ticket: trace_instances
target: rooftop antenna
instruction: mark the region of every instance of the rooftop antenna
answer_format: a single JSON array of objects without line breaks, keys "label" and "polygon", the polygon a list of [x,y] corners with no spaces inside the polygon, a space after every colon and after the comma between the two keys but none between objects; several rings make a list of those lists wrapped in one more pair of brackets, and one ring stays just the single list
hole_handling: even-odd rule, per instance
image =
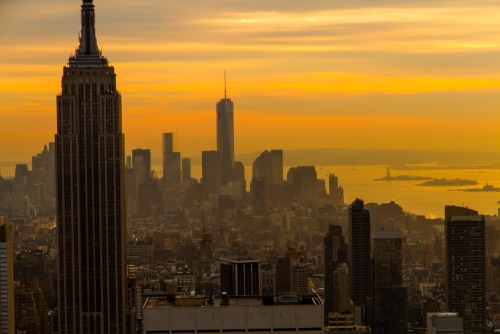
[{"label": "rooftop antenna", "polygon": [[224,71],[224,99],[227,99],[227,90],[226,75],[226,71]]}]

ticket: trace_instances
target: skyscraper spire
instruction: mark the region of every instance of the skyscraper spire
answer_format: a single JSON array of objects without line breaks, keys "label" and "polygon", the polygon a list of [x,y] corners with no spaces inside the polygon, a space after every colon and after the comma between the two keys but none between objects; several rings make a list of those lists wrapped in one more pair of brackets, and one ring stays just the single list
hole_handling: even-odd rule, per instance
[{"label": "skyscraper spire", "polygon": [[227,99],[227,88],[226,75],[226,71],[224,71],[224,99]]},{"label": "skyscraper spire", "polygon": [[82,26],[79,39],[79,47],[76,51],[75,55],[68,60],[71,67],[84,66],[82,67],[107,66],[108,62],[106,58],[102,57],[99,48],[98,50],[95,28],[95,12],[93,0],[83,0],[81,12],[81,26]]}]

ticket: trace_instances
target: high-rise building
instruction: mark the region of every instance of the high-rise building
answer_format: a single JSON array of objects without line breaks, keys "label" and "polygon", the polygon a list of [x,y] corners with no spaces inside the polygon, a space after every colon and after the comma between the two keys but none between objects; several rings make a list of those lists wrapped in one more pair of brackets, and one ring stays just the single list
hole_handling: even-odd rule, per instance
[{"label": "high-rise building", "polygon": [[229,296],[260,296],[260,260],[247,258],[233,259],[220,258],[221,288],[221,293],[225,293]]},{"label": "high-rise building", "polygon": [[486,259],[485,236],[485,218],[476,211],[466,208],[454,206],[445,206],[446,268],[446,284],[447,306],[449,312],[457,312],[459,316],[463,318],[464,334],[484,333],[486,322],[486,274],[485,267]]},{"label": "high-rise building", "polygon": [[225,97],[218,102],[216,106],[217,120],[217,151],[219,151],[221,164],[220,168],[221,178],[221,185],[227,184],[230,180],[230,174],[234,166],[234,125],[233,106],[233,102],[225,96]]},{"label": "high-rise building", "polygon": [[126,229],[124,161],[124,138],[121,121],[121,97],[116,86],[116,73],[98,48],[95,30],[95,13],[93,0],[83,0],[81,11],[81,25],[80,44],[75,54],[69,58],[69,65],[63,68],[62,93],[57,98],[56,171],[58,239],[58,304],[59,332],[67,334],[78,333],[126,333],[127,285],[126,264]]},{"label": "high-rise building", "polygon": [[364,203],[361,199],[357,199],[349,206],[349,222],[350,234],[349,251],[350,293],[354,307],[368,307],[368,301],[372,296],[372,267],[371,262],[370,213],[364,207]]},{"label": "high-rise building", "polygon": [[189,158],[183,158],[182,161],[182,183],[189,183],[191,179],[191,159]]},{"label": "high-rise building", "polygon": [[252,167],[252,175],[254,179],[259,179],[263,180],[265,187],[265,200],[274,204],[279,204],[280,200],[280,190],[283,183],[283,150],[272,150],[270,151],[266,150],[258,157],[255,160]]},{"label": "high-rise building", "polygon": [[14,277],[14,262],[13,235],[13,226],[9,224],[2,224],[2,217],[0,217],[0,334],[15,334],[15,324]]},{"label": "high-rise building", "polygon": [[383,229],[378,229],[374,231],[373,244],[373,262],[374,266],[373,270],[374,280],[374,302],[375,306],[374,313],[375,317],[374,324],[374,333],[399,334],[407,334],[407,311],[406,288],[402,286],[403,267],[402,250],[402,235],[399,230]]},{"label": "high-rise building", "polygon": [[292,185],[293,191],[295,195],[298,199],[302,201],[307,202],[315,201],[317,198],[317,173],[314,166],[299,166],[290,168],[287,174],[287,181]]},{"label": "high-rise building", "polygon": [[221,186],[221,175],[220,171],[221,161],[221,156],[219,151],[202,151],[202,174],[201,183],[206,190],[213,193]]},{"label": "high-rise building", "polygon": [[163,133],[162,136],[163,162],[163,182],[168,186],[178,186],[181,182],[181,156],[180,152],[175,152],[175,138],[176,136],[172,133]]},{"label": "high-rise building", "polygon": [[[132,151],[132,158],[133,168],[136,169],[140,168],[144,168],[143,173],[144,171],[144,179],[142,180],[151,178],[151,150],[149,149],[144,149],[138,148],[133,150]],[[142,163],[141,167],[138,166]]]},{"label": "high-rise building", "polygon": [[334,284],[334,273],[339,265],[348,261],[348,246],[342,233],[342,226],[329,224],[329,233],[324,238],[324,242],[325,276],[325,317],[327,317],[329,313],[334,311],[339,312],[344,312],[346,309],[339,309],[340,298],[338,294],[340,292]]},{"label": "high-rise building", "polygon": [[339,186],[338,177],[334,174],[330,174],[329,177],[329,193],[330,199],[334,205],[340,205],[340,206],[344,205],[344,192],[343,188]]}]

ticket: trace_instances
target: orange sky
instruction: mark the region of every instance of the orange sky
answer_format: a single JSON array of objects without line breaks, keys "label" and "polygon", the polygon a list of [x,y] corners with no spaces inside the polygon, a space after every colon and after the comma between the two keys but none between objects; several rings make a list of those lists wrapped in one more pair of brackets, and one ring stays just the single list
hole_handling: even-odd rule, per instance
[{"label": "orange sky", "polygon": [[[223,71],[228,73],[228,95],[235,103],[235,150],[241,153],[273,148],[289,149],[338,147],[411,148],[439,148],[500,150],[500,7],[499,1],[421,0],[417,1],[373,0],[348,1],[250,0],[202,0],[186,2],[158,0],[94,0],[96,7],[96,26],[99,45],[116,70],[119,89],[123,100],[123,124],[128,151],[135,147],[152,148],[154,157],[161,154],[160,140],[162,132],[177,132],[178,149],[186,156],[198,156],[200,151],[215,148],[215,104],[223,95]],[[62,68],[78,43],[80,1],[55,0],[48,3],[35,0],[1,0],[0,12],[0,161],[29,161],[30,156],[40,151],[45,142],[52,141],[55,131],[55,96],[59,93]]]}]

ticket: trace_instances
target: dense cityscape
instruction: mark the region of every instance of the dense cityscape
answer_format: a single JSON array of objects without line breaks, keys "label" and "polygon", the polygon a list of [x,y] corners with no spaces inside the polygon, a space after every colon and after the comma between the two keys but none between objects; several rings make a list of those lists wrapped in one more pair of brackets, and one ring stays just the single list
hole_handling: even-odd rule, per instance
[{"label": "dense cityscape", "polygon": [[[107,333],[395,333],[451,333],[480,334],[500,332],[500,216],[484,214],[466,206],[443,206],[444,218],[433,218],[408,212],[396,202],[376,203],[362,201],[363,194],[350,203],[345,201],[341,178],[333,174],[322,180],[316,166],[302,165],[285,168],[286,150],[272,148],[271,142],[249,167],[235,159],[234,103],[225,90],[215,108],[216,129],[214,150],[201,152],[201,179],[192,176],[193,161],[177,150],[179,139],[173,131],[157,135],[162,147],[162,172],[154,171],[151,148],[138,148],[126,153],[122,125],[122,100],[114,69],[98,48],[95,27],[95,8],[92,0],[82,0],[80,44],[63,69],[61,91],[57,98],[57,135],[27,164],[16,164],[14,178],[0,176],[0,334]],[[477,184],[468,180],[411,178],[420,182]],[[389,169],[380,182],[405,182],[410,176],[391,176]],[[464,191],[496,191],[494,186]]]}]

